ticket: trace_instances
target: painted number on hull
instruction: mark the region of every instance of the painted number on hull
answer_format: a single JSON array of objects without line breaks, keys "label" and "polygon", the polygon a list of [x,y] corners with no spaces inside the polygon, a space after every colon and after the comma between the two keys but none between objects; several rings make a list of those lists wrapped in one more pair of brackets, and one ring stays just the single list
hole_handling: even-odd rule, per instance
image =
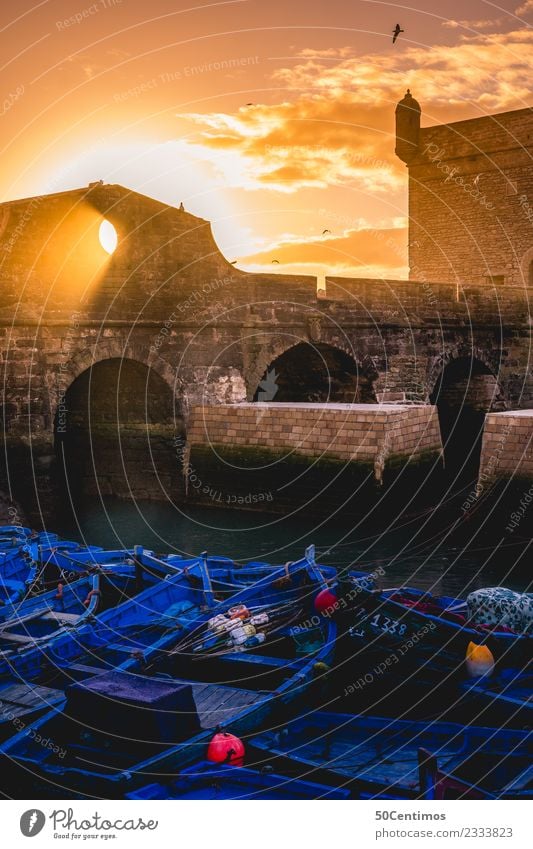
[{"label": "painted number on hull", "polygon": [[390,635],[403,636],[407,629],[407,625],[399,622],[398,620],[389,618],[382,614],[378,613],[369,618],[365,609],[358,610],[358,623],[349,629],[349,634],[353,637],[365,637],[365,627],[375,630],[379,630]]},{"label": "painted number on hull", "polygon": [[407,628],[407,624],[401,624],[398,620],[390,618],[378,613],[373,616],[369,624],[374,628],[382,631],[391,635],[403,636]]}]

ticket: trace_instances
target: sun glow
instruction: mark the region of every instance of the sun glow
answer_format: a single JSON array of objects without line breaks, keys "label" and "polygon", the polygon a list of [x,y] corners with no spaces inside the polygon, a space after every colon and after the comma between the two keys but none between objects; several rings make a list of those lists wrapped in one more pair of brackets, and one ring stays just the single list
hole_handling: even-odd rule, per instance
[{"label": "sun glow", "polygon": [[102,221],[99,230],[99,240],[102,247],[108,254],[112,254],[116,249],[118,241],[118,235],[116,230],[112,223],[106,219]]}]

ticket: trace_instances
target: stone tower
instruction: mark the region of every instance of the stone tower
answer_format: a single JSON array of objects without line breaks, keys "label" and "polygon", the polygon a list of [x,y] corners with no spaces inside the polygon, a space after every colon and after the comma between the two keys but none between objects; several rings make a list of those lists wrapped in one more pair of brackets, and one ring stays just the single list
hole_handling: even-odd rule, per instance
[{"label": "stone tower", "polygon": [[420,106],[408,91],[396,108],[396,155],[407,165],[409,174],[409,275],[411,280],[451,283],[463,282],[477,285],[533,287],[533,108],[527,108],[428,127],[420,127]]},{"label": "stone tower", "polygon": [[418,151],[420,131],[420,124],[421,108],[419,104],[413,97],[408,89],[404,97],[397,105],[395,113],[396,115],[396,143],[395,152],[398,157],[407,164],[417,155]]}]

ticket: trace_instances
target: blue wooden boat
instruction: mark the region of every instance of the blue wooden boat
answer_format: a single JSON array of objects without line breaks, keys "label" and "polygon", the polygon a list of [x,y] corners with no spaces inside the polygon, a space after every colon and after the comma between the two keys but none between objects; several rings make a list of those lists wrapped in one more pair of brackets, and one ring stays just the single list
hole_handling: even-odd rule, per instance
[{"label": "blue wooden boat", "polygon": [[499,727],[503,725],[524,728],[533,728],[533,674],[532,670],[506,669],[498,674],[471,679],[460,684],[461,697],[458,703],[458,709],[464,715],[468,710],[468,715],[476,717],[476,721],[487,722],[490,718],[490,724]]},{"label": "blue wooden boat", "polygon": [[114,668],[140,653],[149,658],[152,644],[158,645],[171,633],[175,641],[178,628],[186,628],[198,618],[209,616],[202,589],[189,587],[179,574],[151,584],[143,591],[119,605],[95,615],[95,609],[69,628],[63,628],[50,640],[34,641],[29,649],[9,659],[9,672],[0,684],[0,697],[3,707],[0,717],[0,737],[3,739],[13,733],[13,721],[27,723],[43,712],[65,701],[64,689],[68,684]]},{"label": "blue wooden boat", "polygon": [[58,582],[75,579],[99,566],[117,566],[123,564],[132,563],[133,552],[127,549],[105,551],[99,547],[89,546],[80,546],[76,543],[68,541],[59,541],[52,544],[41,545],[35,542],[28,543],[22,550],[21,554],[31,561],[31,566],[26,577],[26,583],[38,589],[39,585],[45,587]]},{"label": "blue wooden boat", "polygon": [[[77,544],[66,541],[58,541],[52,545],[41,545],[37,542],[26,541],[18,545],[14,546],[0,557],[0,605],[17,601],[29,593],[34,594],[45,591],[61,582],[66,583],[88,573],[91,567],[97,563],[96,551],[103,551],[94,547],[84,547],[76,551],[76,559],[69,554]],[[113,557],[107,559],[103,553],[100,558],[108,563],[126,562],[126,555],[116,551]]]},{"label": "blue wooden boat", "polygon": [[[106,669],[120,664],[134,651],[164,651],[167,643],[175,642],[175,632],[169,626],[178,615],[171,605],[191,602],[200,603],[207,609],[226,596],[230,586],[232,593],[246,584],[244,577],[251,584],[272,574],[272,567],[244,570],[241,585],[233,585],[233,564],[228,566],[223,558],[209,558],[205,555],[196,559],[158,558],[138,545],[133,550],[97,552],[98,566],[93,565],[92,554],[85,552],[82,559],[72,563],[70,556],[61,551],[54,551],[51,567],[61,569],[61,575],[68,579],[84,572],[64,572],[65,562],[79,570],[87,567],[89,579],[92,575],[115,575],[126,581],[130,596],[162,578],[178,575],[177,593],[170,598],[166,586],[156,587],[121,605],[106,604],[109,609],[90,625],[95,609],[77,619],[72,611],[68,633],[61,628],[41,636],[37,644],[31,638],[32,634],[25,634],[26,644],[19,639],[20,645],[15,657],[12,652],[4,657],[5,663],[0,663],[0,680],[15,673],[26,681],[45,683],[42,675],[48,656],[52,657],[54,667],[60,666],[90,651],[93,657],[103,644],[106,654]],[[56,588],[48,592],[4,608],[5,617],[14,615],[35,627],[34,615],[37,609],[48,622],[50,612],[58,603],[55,599],[57,592]],[[288,598],[293,589],[288,585],[284,593]],[[135,640],[128,637],[127,630],[135,632]],[[15,630],[9,624],[5,628],[11,633]],[[162,614],[168,607],[169,613],[166,619]],[[153,624],[154,616],[161,634]],[[76,598],[75,589],[69,597]]]},{"label": "blue wooden boat", "polygon": [[[284,567],[280,564],[273,564],[263,561],[249,561],[245,563],[239,563],[228,557],[222,556],[213,556],[203,553],[201,556],[210,574],[213,588],[218,597],[231,596],[239,589],[246,587],[279,570]],[[334,567],[316,563],[316,567],[321,573],[325,582],[334,585],[337,580],[337,571]],[[168,555],[160,559],[166,563],[177,567],[187,568],[187,558],[177,555]],[[149,566],[153,558],[142,553],[140,561]],[[366,577],[366,573],[360,572],[353,572],[354,576]]]},{"label": "blue wooden boat", "polygon": [[[199,558],[176,555],[163,555],[157,556],[151,551],[137,545],[130,549],[104,550],[97,547],[74,547],[78,544],[67,541],[61,541],[48,546],[34,544],[27,548],[33,562],[33,571],[27,578],[28,582],[33,581],[45,566],[48,585],[60,580],[74,579],[92,567],[103,566],[112,567],[121,564],[139,564],[147,571],[154,569],[157,574],[173,573],[177,570],[188,570],[191,578],[196,577],[199,586],[202,581],[199,571]],[[234,594],[237,589],[247,586],[282,567],[254,560],[242,565],[227,557],[212,556],[202,553],[201,558],[211,577],[214,592],[219,596]],[[319,567],[325,579],[333,583],[336,579],[336,568],[320,565]]]},{"label": "blue wooden boat", "polygon": [[2,606],[14,603],[25,595],[26,587],[25,581],[31,568],[29,556],[25,557],[21,548],[14,548],[4,553],[4,556],[0,558],[0,615],[2,612]]},{"label": "blue wooden boat", "polygon": [[419,782],[419,750],[423,748],[435,753],[442,765],[442,769],[478,785],[486,792],[497,794],[505,787],[514,786],[513,798],[522,798],[531,792],[531,762],[533,732],[513,730],[502,730],[440,722],[417,722],[367,716],[339,714],[316,711],[251,737],[249,748],[249,759],[252,765],[270,764],[284,774],[302,776],[309,780],[347,786],[358,798],[418,798],[421,794]]},{"label": "blue wooden boat", "polygon": [[228,764],[215,765],[204,760],[190,767],[182,770],[177,778],[167,784],[157,783],[149,784],[131,793],[127,794],[126,798],[136,800],[284,800],[310,800],[324,799],[344,800],[349,798],[349,791],[297,778],[279,775],[269,770],[256,770],[245,767],[235,767]]},{"label": "blue wooden boat", "polygon": [[529,756],[529,766],[524,766],[524,759],[521,754],[511,751],[498,760],[493,758],[487,759],[483,751],[473,752],[471,757],[456,764],[452,761],[447,763],[444,768],[439,767],[439,758],[427,749],[421,748],[418,753],[420,798],[430,801],[441,800],[485,799],[533,800],[533,766]]},{"label": "blue wooden boat", "polygon": [[[308,617],[317,593],[327,585],[314,563],[314,551],[309,548],[306,558],[264,578],[213,607],[209,619],[177,636],[169,633],[151,647],[150,657],[131,657],[117,670],[95,674],[65,688],[66,701],[31,724],[31,734],[20,732],[1,747],[10,761],[19,764],[26,779],[33,777],[31,791],[41,795],[54,794],[57,782],[61,787],[60,795],[120,797],[149,781],[159,781],[176,776],[183,768],[204,758],[207,744],[218,726],[242,737],[287,710],[289,705],[301,701],[313,685],[322,687],[332,658],[337,628],[331,618],[321,618],[320,625],[310,628],[300,626]],[[266,638],[253,640],[249,631],[245,642],[240,642],[242,624],[230,625],[232,647],[228,647],[221,621],[241,618],[243,609],[263,623]],[[54,740],[54,750],[38,745],[37,739]],[[101,671],[97,667],[84,673]],[[301,589],[296,597],[294,587]]]},{"label": "blue wooden boat", "polygon": [[25,544],[27,541],[27,537],[20,535],[21,536],[14,535],[10,535],[5,537],[0,537],[0,563],[5,556],[10,552]]},{"label": "blue wooden boat", "polygon": [[467,622],[465,601],[445,596],[435,596],[417,589],[404,587],[385,590],[362,591],[358,596],[352,610],[342,616],[339,624],[344,658],[356,656],[359,660],[364,657],[364,671],[379,668],[387,658],[395,658],[394,663],[387,663],[387,675],[431,685],[442,681],[461,680],[465,675],[464,664],[468,643],[486,644],[494,656],[497,668],[522,668],[532,659],[533,637],[525,634],[516,634],[506,630],[492,631],[470,626]]},{"label": "blue wooden boat", "polygon": [[18,547],[21,544],[32,542],[42,545],[47,545],[55,543],[62,543],[58,535],[44,531],[38,532],[33,531],[29,528],[10,525],[0,526],[0,550],[6,550],[14,547]]},{"label": "blue wooden boat", "polygon": [[4,552],[7,552],[25,543],[31,537],[32,533],[31,529],[12,525],[0,526],[0,561]]},{"label": "blue wooden boat", "polygon": [[[72,550],[73,543],[66,549],[62,549],[63,541],[50,548],[29,544],[11,552],[0,566],[0,621],[4,621],[16,615],[23,616],[27,610],[41,604],[46,605],[49,600],[53,600],[63,588],[85,576],[90,576],[97,573],[131,578],[135,573],[140,587],[151,577],[158,579],[175,571],[174,567],[164,564],[146,569],[138,563],[139,571],[136,572],[133,550],[117,550],[105,551],[98,547],[83,547],[76,551],[74,557]],[[121,600],[117,595],[116,602]],[[41,598],[42,602],[34,600]]]},{"label": "blue wooden boat", "polygon": [[19,534],[29,536],[32,534],[32,529],[28,528],[22,526],[10,524],[11,525],[0,525],[0,536],[8,536],[12,534]]},{"label": "blue wooden boat", "polygon": [[102,571],[90,576],[85,576],[63,587],[20,602],[10,608],[11,615],[0,624],[0,655],[2,659],[0,666],[0,673],[6,663],[11,672],[11,660],[16,663],[15,656],[20,656],[20,652],[28,648],[33,649],[38,643],[46,643],[65,628],[77,626],[94,615],[99,608],[103,609],[107,606],[114,606],[128,596],[128,592],[135,592],[134,576],[130,569],[121,573]]},{"label": "blue wooden boat", "polygon": [[[99,568],[99,574],[108,569],[115,571],[133,569],[133,559],[142,566],[142,578],[149,586],[123,603],[92,616],[83,617],[79,622],[59,631],[53,638],[29,644],[29,649],[20,651],[4,665],[0,695],[8,709],[6,720],[0,719],[0,737],[9,734],[11,715],[26,719],[64,701],[64,687],[69,683],[126,664],[133,658],[146,664],[176,642],[178,628],[184,629],[209,618],[211,610],[231,587],[233,592],[246,585],[272,575],[273,571],[269,564],[255,564],[240,575],[241,585],[234,586],[235,563],[227,558],[208,558],[205,554],[195,560],[183,558],[158,558],[151,552],[138,547],[127,552],[105,552],[97,557],[108,564]],[[42,595],[28,604],[43,607]],[[53,603],[54,590],[45,599],[46,608]],[[289,583],[285,588],[285,598],[289,598],[292,588]],[[64,566],[59,552],[57,566]],[[166,580],[156,580],[166,572]],[[127,555],[121,564],[119,556],[123,554]],[[16,684],[11,680],[16,675]]]}]

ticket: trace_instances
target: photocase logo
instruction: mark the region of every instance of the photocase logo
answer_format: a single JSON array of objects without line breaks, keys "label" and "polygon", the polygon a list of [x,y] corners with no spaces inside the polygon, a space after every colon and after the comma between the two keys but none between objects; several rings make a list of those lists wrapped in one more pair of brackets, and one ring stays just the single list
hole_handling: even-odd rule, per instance
[{"label": "photocase logo", "polygon": [[267,370],[266,377],[260,382],[259,386],[261,390],[258,394],[258,401],[263,402],[267,402],[272,401],[277,393],[279,388],[276,381],[278,376],[275,369]]},{"label": "photocase logo", "polygon": [[40,833],[44,826],[46,821],[45,813],[37,809],[30,809],[22,814],[20,821],[20,828],[23,835],[27,837],[33,837]]}]

